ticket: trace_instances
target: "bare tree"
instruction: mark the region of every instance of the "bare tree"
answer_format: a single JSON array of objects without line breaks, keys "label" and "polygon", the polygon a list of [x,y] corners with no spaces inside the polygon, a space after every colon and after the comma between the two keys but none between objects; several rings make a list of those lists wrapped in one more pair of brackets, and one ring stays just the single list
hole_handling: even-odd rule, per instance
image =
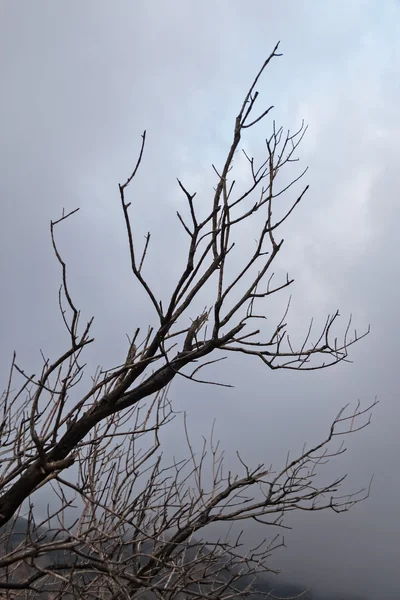
[{"label": "bare tree", "polygon": [[[246,154],[251,183],[238,194],[232,176],[235,154],[247,129],[258,127],[273,107],[255,114],[258,81],[273,58],[279,56],[277,45],[253,80],[235,121],[232,143],[222,168],[213,167],[218,181],[206,215],[200,218],[194,194],[178,179],[178,185],[187,201],[187,215],[176,213],[188,239],[186,263],[169,298],[158,298],[144,271],[151,233],[139,253],[130,219],[131,206],[126,197],[143,159],[146,137],[144,133],[137,163],[129,178],[118,187],[124,216],[133,277],[145,291],[157,317],[158,325],[142,334],[138,327],[133,333],[124,364],[106,371],[100,370],[77,402],[71,403],[71,390],[80,389],[83,373],[82,356],[87,345],[94,341],[90,334],[92,320],[80,329],[80,315],[68,288],[66,264],[57,247],[55,228],[77,211],[72,211],[50,224],[54,251],[63,271],[59,305],[70,341],[64,353],[54,360],[44,359],[42,374],[28,376],[13,357],[8,385],[2,399],[0,501],[0,525],[3,529],[0,587],[8,598],[36,596],[46,586],[47,597],[106,598],[233,598],[251,593],[251,576],[268,570],[269,555],[278,542],[267,540],[256,549],[243,555],[239,540],[226,539],[211,543],[206,535],[210,524],[254,520],[269,526],[284,527],[283,516],[292,510],[346,510],[368,495],[368,491],[338,496],[343,477],[326,484],[318,483],[317,469],[345,449],[331,446],[336,438],[366,427],[370,407],[349,413],[341,411],[323,440],[275,470],[262,464],[251,468],[238,456],[240,474],[224,473],[223,456],[212,438],[197,457],[187,436],[188,452],[181,462],[166,465],[162,458],[159,433],[175,416],[167,397],[168,387],[177,374],[195,382],[220,385],[202,378],[200,371],[233,351],[256,357],[271,369],[315,370],[346,361],[349,347],[364,335],[350,337],[350,320],[339,342],[332,332],[340,313],[329,315],[317,336],[310,325],[300,346],[294,346],[286,329],[287,310],[269,332],[265,325],[265,301],[294,282],[288,277],[274,285],[272,268],[284,241],[279,237],[280,228],[307,192],[307,185],[293,194],[305,171],[288,181],[281,178],[282,168],[297,160],[296,152],[306,130],[304,124],[293,133],[274,126],[266,142],[266,156],[259,162]],[[15,528],[25,500],[33,507],[35,493],[46,485],[59,497],[59,507],[50,512],[44,524],[35,522],[33,508],[28,511],[27,530],[16,545]],[[244,223],[251,223],[257,236],[254,246],[238,259],[236,247]],[[289,208],[275,219],[273,209],[283,195],[294,195]],[[75,525],[66,524],[68,508],[76,501],[83,508]],[[209,305],[198,314],[190,314],[205,289]],[[68,474],[73,464],[78,471],[78,481],[74,484]],[[14,391],[16,377],[23,379],[18,391]]]}]

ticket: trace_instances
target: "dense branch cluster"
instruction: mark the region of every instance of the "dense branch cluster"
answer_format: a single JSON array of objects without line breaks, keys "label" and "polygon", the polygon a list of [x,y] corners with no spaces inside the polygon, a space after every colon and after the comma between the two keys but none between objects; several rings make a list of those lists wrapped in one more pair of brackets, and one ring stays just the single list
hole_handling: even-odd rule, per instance
[{"label": "dense branch cluster", "polygon": [[[251,181],[245,191],[235,195],[234,158],[246,130],[258,126],[273,107],[255,114],[258,81],[273,58],[279,55],[276,46],[257,74],[236,117],[231,147],[221,168],[214,167],[217,181],[207,215],[200,220],[195,195],[178,179],[179,190],[187,200],[187,214],[177,213],[178,220],[188,237],[187,253],[184,267],[169,298],[160,300],[146,277],[146,258],[151,238],[148,233],[142,253],[137,250],[130,216],[132,208],[126,197],[144,158],[146,136],[144,132],[138,160],[133,172],[118,190],[126,227],[132,273],[138,285],[144,289],[157,317],[158,325],[142,334],[139,328],[132,334],[127,358],[119,367],[97,373],[92,385],[77,402],[71,404],[71,391],[79,388],[83,372],[81,358],[86,346],[94,341],[90,334],[92,320],[80,329],[80,313],[69,292],[66,264],[58,251],[54,230],[75,212],[64,214],[50,225],[54,251],[63,271],[59,305],[69,337],[69,347],[54,362],[45,358],[41,374],[28,376],[14,358],[0,416],[1,465],[0,484],[0,526],[2,530],[0,569],[0,586],[10,598],[29,593],[38,594],[46,583],[48,597],[105,598],[232,598],[248,593],[252,575],[268,570],[268,559],[276,542],[266,542],[248,554],[240,554],[240,540],[224,540],[207,544],[202,532],[212,523],[252,520],[284,528],[283,515],[292,510],[346,510],[365,495],[337,496],[343,478],[321,486],[316,482],[318,467],[344,450],[330,447],[336,437],[364,428],[366,411],[358,407],[351,415],[339,414],[325,439],[276,471],[263,465],[251,468],[240,461],[241,475],[224,474],[222,455],[212,440],[197,458],[187,437],[189,459],[165,467],[160,450],[159,431],[175,417],[165,392],[177,374],[202,383],[199,372],[231,351],[258,357],[268,368],[308,370],[325,368],[347,359],[348,348],[361,336],[350,337],[350,321],[340,342],[331,332],[340,313],[328,316],[322,330],[315,337],[311,325],[300,346],[293,345],[285,324],[288,307],[266,338],[259,322],[265,318],[267,298],[291,286],[292,278],[274,285],[272,269],[284,241],[279,236],[280,226],[289,218],[306,193],[308,186],[302,187],[283,216],[275,220],[273,208],[283,194],[291,193],[306,171],[279,187],[280,174],[284,166],[297,160],[295,154],[306,130],[304,124],[294,133],[272,125],[272,132],[266,141],[266,155],[259,164],[246,154]],[[36,490],[50,485],[59,497],[61,507],[48,515],[47,523],[36,523],[32,510],[28,511],[26,534],[15,546],[15,527],[24,501],[32,503]],[[240,265],[234,256],[242,225],[254,218],[257,241]],[[208,306],[199,314],[189,314],[206,285],[210,295]],[[73,526],[65,522],[67,508],[77,501],[82,505],[81,515]],[[80,479],[74,484],[63,472],[74,464]],[[213,473],[211,485],[207,488],[204,471]],[[24,381],[16,393],[14,382],[17,376]]]}]

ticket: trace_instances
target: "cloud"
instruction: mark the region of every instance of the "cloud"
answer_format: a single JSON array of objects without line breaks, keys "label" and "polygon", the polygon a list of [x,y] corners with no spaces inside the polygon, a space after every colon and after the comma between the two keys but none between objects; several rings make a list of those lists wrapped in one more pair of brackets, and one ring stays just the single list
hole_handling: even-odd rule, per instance
[{"label": "cloud", "polygon": [[[129,193],[139,245],[148,229],[153,232],[148,271],[161,292],[171,284],[185,243],[173,213],[185,203],[174,179],[179,176],[203,204],[209,202],[215,179],[210,163],[220,164],[231,141],[233,121],[249,81],[279,38],[284,56],[274,61],[259,89],[262,102],[275,105],[274,117],[280,126],[295,128],[304,117],[310,128],[299,150],[300,166],[310,165],[304,181],[311,189],[286,228],[280,270],[296,277],[290,320],[295,336],[306,330],[312,315],[321,324],[328,313],[340,306],[344,320],[351,311],[360,330],[371,321],[372,335],[353,350],[355,364],[308,376],[266,372],[261,364],[233,360],[221,364],[217,377],[235,382],[236,391],[211,394],[196,386],[189,389],[179,380],[172,391],[177,408],[186,408],[197,435],[207,434],[215,417],[222,442],[233,457],[238,445],[256,462],[285,460],[287,447],[300,448],[305,439],[317,439],[342,404],[360,397],[368,403],[377,393],[382,401],[370,430],[355,440],[341,465],[357,483],[376,471],[372,500],[343,519],[299,519],[282,562],[290,572],[313,578],[317,571],[320,581],[383,599],[395,597],[398,526],[396,512],[399,485],[397,476],[398,432],[397,306],[399,301],[398,218],[399,56],[398,3],[361,0],[325,3],[312,0],[299,3],[254,1],[251,5],[235,0],[197,3],[103,2],[86,1],[59,5],[50,1],[10,3],[2,5],[0,65],[4,92],[0,99],[0,113],[3,142],[0,152],[1,181],[0,260],[2,282],[1,351],[3,381],[13,348],[29,371],[40,365],[39,347],[47,353],[62,347],[63,333],[57,310],[59,271],[49,243],[48,222],[63,209],[83,208],[59,233],[59,241],[68,260],[71,284],[86,317],[96,312],[95,331],[99,344],[89,364],[117,364],[125,348],[125,332],[154,318],[142,294],[138,293],[131,278],[122,216],[119,210],[117,183],[126,177],[136,160],[142,130],[148,128],[148,147],[139,176]],[[261,157],[268,123],[243,141],[245,149]],[[285,301],[265,305],[267,316],[273,322]],[[238,184],[246,176],[244,160],[236,158]],[[251,243],[251,231],[247,231],[242,243]]]}]

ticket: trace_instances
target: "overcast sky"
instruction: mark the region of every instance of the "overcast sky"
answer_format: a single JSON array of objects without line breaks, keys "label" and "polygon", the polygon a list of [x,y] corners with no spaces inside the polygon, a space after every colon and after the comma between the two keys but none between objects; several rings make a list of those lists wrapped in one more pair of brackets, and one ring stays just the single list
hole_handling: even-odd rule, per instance
[{"label": "overcast sky", "polygon": [[[176,407],[187,411],[191,430],[200,441],[217,418],[217,432],[228,453],[240,449],[253,462],[283,462],[288,448],[300,450],[303,442],[319,440],[342,405],[359,399],[367,405],[379,396],[371,427],[349,441],[349,450],[337,465],[356,487],[375,475],[371,498],[346,515],[310,515],[290,518],[295,530],[286,537],[288,548],[275,559],[290,579],[302,579],[327,590],[349,590],[369,598],[392,599],[398,594],[400,473],[398,323],[400,301],[399,254],[400,4],[394,0],[215,1],[73,0],[65,2],[20,0],[0,3],[0,63],[2,90],[0,97],[0,180],[1,374],[3,383],[14,348],[21,363],[32,373],[40,362],[39,347],[48,355],[63,348],[64,334],[57,306],[59,271],[50,246],[49,221],[78,206],[82,209],[60,232],[60,244],[69,265],[71,286],[85,317],[95,316],[96,345],[89,360],[107,367],[120,363],[126,347],[125,334],[151,318],[151,310],[133,290],[117,186],[128,174],[136,158],[142,131],[148,129],[147,153],[132,198],[135,211],[135,228],[144,235],[150,227],[155,240],[149,265],[160,294],[179,266],[179,253],[175,245],[175,211],[184,202],[176,186],[176,176],[207,200],[215,181],[210,163],[221,164],[231,139],[233,122],[250,80],[279,39],[284,56],[274,61],[259,89],[265,105],[274,104],[277,123],[293,129],[304,118],[310,129],[298,152],[311,190],[285,231],[286,246],[279,266],[295,277],[291,323],[296,333],[305,331],[312,315],[320,325],[328,313],[340,308],[344,322],[351,312],[359,332],[371,324],[371,334],[351,350],[354,364],[312,374],[268,371],[255,361],[233,361],[222,366],[221,378],[236,385],[235,390],[190,390],[179,383],[170,391]],[[258,149],[269,132],[267,125],[243,143],[245,149]]]}]

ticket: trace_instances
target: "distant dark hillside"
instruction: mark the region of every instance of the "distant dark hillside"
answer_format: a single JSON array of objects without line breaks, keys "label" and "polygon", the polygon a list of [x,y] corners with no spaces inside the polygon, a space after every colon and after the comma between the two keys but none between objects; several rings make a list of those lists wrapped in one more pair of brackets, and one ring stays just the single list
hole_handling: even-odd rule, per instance
[{"label": "distant dark hillside", "polygon": [[[317,593],[310,591],[304,592],[304,587],[286,581],[276,576],[260,575],[253,584],[255,589],[254,593],[245,597],[251,600],[260,600],[269,594],[269,598],[290,599],[300,596],[302,600],[367,600],[364,598],[347,595],[346,596],[329,593]],[[24,541],[27,531],[28,523],[26,519],[17,518],[15,522],[0,529],[0,558],[15,548]],[[72,564],[75,559],[73,553],[64,550],[60,552],[52,552],[39,559],[41,565],[61,563]],[[25,563],[20,565],[14,574],[13,581],[20,581],[34,573],[34,569]],[[42,542],[54,539],[55,532],[41,528],[36,531],[32,541],[38,540]],[[34,595],[41,600],[51,600],[52,596],[51,590],[55,590],[55,583],[44,586],[42,593]],[[243,575],[238,586],[242,590],[250,583],[250,579]],[[141,598],[151,600],[156,597],[151,593],[142,591]],[[0,571],[0,581],[4,576],[4,572]],[[227,581],[230,573],[225,572]],[[63,594],[63,598],[67,599],[68,595]],[[196,552],[195,547],[190,551]],[[93,577],[87,576],[89,581]],[[220,577],[225,577],[223,572]]]}]

